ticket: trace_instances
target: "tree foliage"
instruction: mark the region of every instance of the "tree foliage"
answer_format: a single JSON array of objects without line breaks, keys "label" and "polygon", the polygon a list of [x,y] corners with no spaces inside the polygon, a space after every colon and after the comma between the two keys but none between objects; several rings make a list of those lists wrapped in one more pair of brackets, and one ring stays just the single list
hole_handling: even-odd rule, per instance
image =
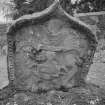
[{"label": "tree foliage", "polygon": [[16,4],[15,9],[19,10],[18,11],[17,16],[16,14],[14,18],[16,18],[25,14],[31,14],[31,13],[40,11],[46,8],[47,6],[47,4],[48,0],[14,0],[15,6]]},{"label": "tree foliage", "polygon": [[[95,12],[100,11],[104,11],[105,9],[105,0],[76,0],[75,3],[72,3],[72,0],[60,0],[61,5],[68,13],[73,14],[75,12],[80,13]],[[14,18],[15,19],[25,14],[32,14],[30,13],[41,11],[48,7],[54,0],[14,0],[15,5],[15,9],[18,10],[18,14],[15,15]]]},{"label": "tree foliage", "polygon": [[73,6],[73,7],[76,11],[77,12],[81,13],[82,11],[82,13],[93,12],[105,11],[105,0],[77,0]]}]

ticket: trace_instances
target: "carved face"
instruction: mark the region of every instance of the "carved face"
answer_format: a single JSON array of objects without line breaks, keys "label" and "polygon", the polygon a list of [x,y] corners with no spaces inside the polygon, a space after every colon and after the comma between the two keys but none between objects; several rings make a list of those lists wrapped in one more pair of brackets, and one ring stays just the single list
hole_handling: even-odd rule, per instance
[{"label": "carved face", "polygon": [[30,26],[23,28],[16,33],[16,42],[15,61],[15,73],[16,79],[15,84],[16,82],[16,87],[22,89],[28,89],[32,91],[34,91],[39,88],[45,89],[58,88],[62,85],[66,86],[70,86],[72,85],[71,81],[78,70],[78,64],[82,63],[82,62],[81,58],[87,55],[88,51],[88,43],[86,37],[78,32],[72,29],[69,24],[59,19],[52,19],[47,22],[43,24]]}]

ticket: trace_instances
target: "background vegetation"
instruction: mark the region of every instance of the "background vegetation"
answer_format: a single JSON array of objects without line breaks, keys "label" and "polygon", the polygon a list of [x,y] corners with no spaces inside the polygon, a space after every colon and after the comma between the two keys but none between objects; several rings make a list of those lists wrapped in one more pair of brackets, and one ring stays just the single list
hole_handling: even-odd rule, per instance
[{"label": "background vegetation", "polygon": [[[82,13],[93,12],[104,11],[105,9],[105,0],[60,0],[60,2],[63,8],[69,13],[73,15],[75,13]],[[14,0],[12,1],[15,5],[15,8],[18,12],[14,15],[14,19],[15,19],[25,14],[30,14],[37,11],[41,11],[49,6],[54,0]]]}]

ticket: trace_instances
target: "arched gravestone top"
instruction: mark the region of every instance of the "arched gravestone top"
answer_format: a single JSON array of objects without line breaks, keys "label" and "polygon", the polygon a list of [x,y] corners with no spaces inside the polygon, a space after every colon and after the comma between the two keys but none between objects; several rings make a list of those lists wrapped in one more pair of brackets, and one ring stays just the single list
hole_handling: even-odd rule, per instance
[{"label": "arched gravestone top", "polygon": [[13,89],[9,89],[16,92],[16,93],[21,92],[28,92],[32,94],[36,92],[40,89],[47,91],[53,90],[57,90],[61,89],[62,91],[62,87],[66,89],[70,88],[73,86],[77,85],[81,85],[81,81],[84,82],[84,78],[89,70],[89,66],[91,63],[97,43],[97,41],[94,34],[90,28],[84,23],[74,17],[71,16],[64,11],[59,4],[59,1],[55,0],[53,4],[42,12],[34,13],[30,15],[26,15],[21,17],[13,22],[11,26],[9,28],[7,33],[8,49],[8,56],[7,60],[8,66],[9,80],[11,88]]},{"label": "arched gravestone top", "polygon": [[[9,28],[8,33],[7,31],[8,49],[8,69],[10,84],[13,84],[17,90],[30,90],[31,92],[35,91],[40,88],[43,89],[47,90],[56,88],[60,88],[60,86],[70,87],[75,85],[76,83],[78,84],[79,80],[77,80],[87,75],[84,73],[80,73],[85,71],[86,72],[85,68],[87,67],[88,69],[90,62],[91,58],[94,53],[97,43],[95,36],[90,28],[86,24],[75,18],[71,16],[64,11],[59,4],[59,1],[55,0],[53,4],[48,8],[41,12],[35,13],[30,15],[26,15],[21,17],[15,21],[13,23]],[[60,73],[61,70],[64,73]]]},{"label": "arched gravestone top", "polygon": [[83,22],[76,18],[71,16],[63,10],[61,6],[60,5],[59,1],[57,0],[55,0],[53,4],[48,8],[41,12],[34,13],[30,15],[25,15],[19,18],[14,21],[13,22],[9,28],[8,32],[7,30],[7,35],[14,35],[12,34],[16,33],[16,31],[20,29],[20,28],[30,24],[32,25],[33,24],[39,24],[39,23],[47,21],[48,19],[54,16],[56,16],[60,18],[61,18],[61,15],[64,19],[65,17],[67,21],[68,19],[70,24],[71,24],[72,28],[76,29],[77,30],[85,33],[85,35],[93,41],[97,43],[96,38],[93,32],[90,27]]}]

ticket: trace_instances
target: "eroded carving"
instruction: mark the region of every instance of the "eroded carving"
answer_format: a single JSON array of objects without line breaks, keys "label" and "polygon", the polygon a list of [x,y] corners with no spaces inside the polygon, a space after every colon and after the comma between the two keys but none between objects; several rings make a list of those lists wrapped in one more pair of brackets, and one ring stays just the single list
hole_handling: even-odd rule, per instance
[{"label": "eroded carving", "polygon": [[[68,104],[73,105],[77,105],[82,104],[86,105],[91,104],[88,96],[93,96],[92,91],[89,86],[85,84],[84,78],[86,75],[86,70],[88,73],[89,64],[90,66],[93,57],[97,42],[94,35],[88,26],[77,19],[67,14],[60,6],[58,0],[54,0],[56,1],[48,8],[42,12],[33,14],[28,16],[24,16],[16,20],[9,29],[7,33],[8,41],[8,65],[9,79],[10,83],[9,83],[12,93],[11,97],[7,96],[7,98],[5,97],[8,101],[6,101],[7,105],[49,105],[57,104],[62,105]],[[98,96],[99,101],[96,102],[96,98],[92,99],[96,104],[100,101]],[[82,87],[80,83],[83,83],[87,86]],[[98,93],[93,93],[97,96]],[[3,101],[1,101],[4,105]]]},{"label": "eroded carving", "polygon": [[78,65],[76,64],[81,64],[81,66],[83,62],[81,58],[87,55],[89,48],[88,42],[85,36],[79,32],[72,29],[68,23],[63,21],[63,20],[55,18],[48,21],[41,25],[35,25],[27,27],[22,29],[18,32],[16,34],[15,44],[16,48],[15,55],[15,73],[16,79],[15,83],[17,88],[19,87],[23,89],[29,89],[33,91],[35,91],[39,88],[43,89],[58,88],[63,85],[64,86],[70,87],[74,85],[70,83],[70,81],[77,72],[78,70]]}]

